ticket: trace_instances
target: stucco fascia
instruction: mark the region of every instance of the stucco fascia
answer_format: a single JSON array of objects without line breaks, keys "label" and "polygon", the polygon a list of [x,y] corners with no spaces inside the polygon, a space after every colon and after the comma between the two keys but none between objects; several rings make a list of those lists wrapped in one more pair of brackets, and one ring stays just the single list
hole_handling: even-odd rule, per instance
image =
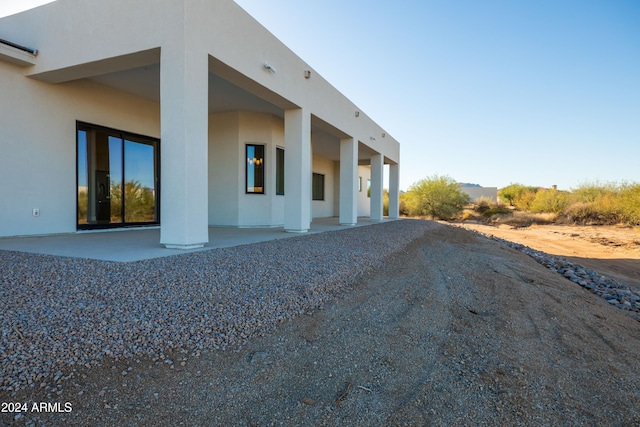
[{"label": "stucco fascia", "polygon": [[[318,117],[382,154],[391,162],[399,162],[399,144],[355,105],[232,0],[137,0],[133,3],[127,0],[58,0],[53,3],[0,20],[0,36],[37,48],[41,53],[36,65],[29,68],[28,75],[53,82],[60,82],[145,64],[157,60],[159,50],[174,43],[176,39],[188,39],[185,49],[200,49],[275,94]],[[263,66],[266,60],[278,71],[272,73]],[[309,80],[304,77],[305,69],[311,72]]]}]

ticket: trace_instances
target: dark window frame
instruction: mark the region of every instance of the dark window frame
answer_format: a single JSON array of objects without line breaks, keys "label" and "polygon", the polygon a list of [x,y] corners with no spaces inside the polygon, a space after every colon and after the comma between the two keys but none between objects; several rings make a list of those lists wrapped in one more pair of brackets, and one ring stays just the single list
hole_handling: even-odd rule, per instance
[{"label": "dark window frame", "polygon": [[[157,226],[161,224],[161,139],[132,132],[121,130],[86,122],[76,121],[75,140],[76,140],[75,147],[76,153],[75,172],[76,177],[75,188],[75,204],[76,230],[90,230],[111,229],[133,227]],[[154,164],[155,180],[155,200],[156,204],[155,209],[155,221],[151,222],[125,222],[125,210],[124,193],[121,209],[121,214],[122,222],[116,223],[110,223],[80,224],[78,192],[80,178],[78,169],[79,155],[78,147],[79,143],[79,131],[87,131],[96,130],[111,134],[122,140],[122,173],[124,176],[125,166],[125,156],[124,145],[127,140],[134,142],[153,145],[155,154]]]},{"label": "dark window frame", "polygon": [[[265,144],[247,143],[245,146],[245,194],[266,194],[265,187],[265,168],[266,152],[266,148]],[[249,147],[261,147],[262,151],[262,158],[260,158],[260,162],[261,168],[260,167],[262,187],[260,191],[249,191],[249,172],[250,164],[249,151]],[[252,188],[256,187],[255,185],[256,181],[254,176],[254,184]],[[255,174],[256,166],[252,165]]]},{"label": "dark window frame", "polygon": [[285,172],[284,168],[285,156],[285,152],[284,148],[280,147],[276,147],[276,195],[285,195]]},{"label": "dark window frame", "polygon": [[[312,175],[312,201],[325,201],[325,175],[313,172]],[[316,186],[320,184],[322,186],[319,188]]]}]

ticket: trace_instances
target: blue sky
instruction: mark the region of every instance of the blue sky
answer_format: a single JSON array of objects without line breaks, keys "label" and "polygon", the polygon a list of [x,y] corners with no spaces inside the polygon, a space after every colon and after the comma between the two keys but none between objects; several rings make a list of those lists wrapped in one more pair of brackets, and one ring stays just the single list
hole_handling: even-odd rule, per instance
[{"label": "blue sky", "polygon": [[[547,187],[556,184],[562,189],[574,188],[583,182],[640,181],[640,0],[400,0],[393,2],[373,2],[369,0],[235,0],[240,5],[401,143],[401,189],[432,174],[448,175],[459,181],[501,187],[516,182]],[[11,3],[19,4],[17,10],[30,7],[29,0],[17,2],[0,0],[0,17]]]}]

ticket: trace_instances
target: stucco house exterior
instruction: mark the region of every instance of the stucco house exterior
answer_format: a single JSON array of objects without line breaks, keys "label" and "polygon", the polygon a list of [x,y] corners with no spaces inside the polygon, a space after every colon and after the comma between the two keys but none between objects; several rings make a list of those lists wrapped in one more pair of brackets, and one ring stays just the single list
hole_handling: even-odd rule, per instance
[{"label": "stucco house exterior", "polygon": [[472,201],[476,201],[482,198],[488,199],[495,203],[498,201],[498,187],[484,187],[477,185],[463,184],[458,188],[463,192],[469,195]]},{"label": "stucco house exterior", "polygon": [[[235,3],[231,0],[59,0],[0,20],[0,204],[0,236],[75,233],[79,230],[160,225],[160,243],[171,248],[193,248],[207,244],[209,226],[260,227],[282,227],[289,232],[306,232],[313,218],[337,216],[341,224],[354,225],[360,215],[381,221],[384,164],[389,165],[390,218],[398,218],[399,172],[399,143]],[[372,196],[366,195],[369,182]]]}]

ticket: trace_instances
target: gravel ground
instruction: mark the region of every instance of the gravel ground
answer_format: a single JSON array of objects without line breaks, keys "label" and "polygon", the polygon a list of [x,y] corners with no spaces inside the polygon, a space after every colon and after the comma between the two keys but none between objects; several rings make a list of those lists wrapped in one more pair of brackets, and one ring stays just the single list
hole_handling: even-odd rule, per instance
[{"label": "gravel ground", "polygon": [[[107,278],[84,287],[82,297],[70,297],[58,307],[75,313],[80,303],[109,312],[107,325],[72,323],[79,315],[58,316],[74,327],[52,342],[53,348],[75,348],[76,336],[97,340],[93,327],[114,338],[102,338],[102,345],[120,353],[117,359],[95,350],[101,361],[92,366],[61,364],[49,369],[55,377],[58,368],[62,376],[47,385],[0,391],[0,401],[59,403],[60,413],[25,412],[0,415],[0,425],[90,426],[129,425],[135,426],[400,425],[466,426],[471,425],[528,425],[535,426],[610,425],[640,425],[640,327],[630,311],[621,310],[513,248],[470,232],[433,222],[407,220],[238,248],[140,263],[118,264],[12,254],[11,278],[12,282],[29,281],[32,287],[21,295],[44,306],[67,294],[60,291],[49,298],[49,282],[61,283],[81,274],[67,274],[65,268],[98,271],[120,281],[117,299],[109,295]],[[8,341],[17,348],[43,327],[58,327],[49,317],[32,314],[28,323],[9,323]],[[18,313],[41,313],[32,302],[17,299],[10,302],[23,308]],[[44,275],[35,260],[47,259],[49,280],[32,278]],[[223,333],[201,318],[206,315],[221,322]],[[246,256],[240,260],[226,259],[221,253]],[[162,346],[164,340],[172,340],[173,351]],[[3,361],[15,352],[3,349]],[[39,340],[40,348],[48,348],[45,340]],[[216,293],[225,298],[218,306]],[[147,355],[157,341],[159,348]],[[130,278],[121,279],[123,268]],[[64,412],[67,402],[73,411]]]},{"label": "gravel ground", "polygon": [[131,263],[118,263],[0,251],[0,293],[1,367],[0,390],[15,391],[26,386],[56,389],[49,383],[72,378],[76,366],[93,366],[106,357],[117,359],[146,355],[159,357],[168,351],[185,348],[192,350],[217,349],[244,342],[252,336],[260,336],[281,322],[321,306],[334,294],[352,285],[358,276],[421,234],[424,224],[392,222],[352,229]]}]

